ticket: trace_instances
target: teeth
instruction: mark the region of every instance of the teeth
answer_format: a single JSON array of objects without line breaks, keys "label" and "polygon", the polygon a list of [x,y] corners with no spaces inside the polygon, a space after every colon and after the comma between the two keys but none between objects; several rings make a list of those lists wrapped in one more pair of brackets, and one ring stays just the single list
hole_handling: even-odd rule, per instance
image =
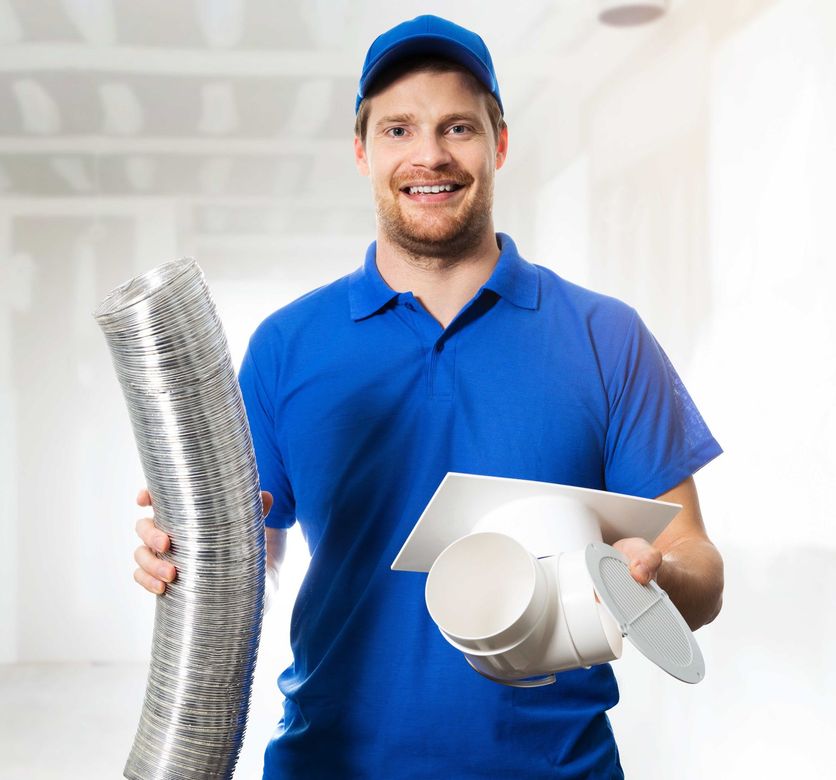
[{"label": "teeth", "polygon": [[455,185],[447,184],[445,185],[435,185],[413,186],[409,187],[409,194],[427,194],[452,191]]}]

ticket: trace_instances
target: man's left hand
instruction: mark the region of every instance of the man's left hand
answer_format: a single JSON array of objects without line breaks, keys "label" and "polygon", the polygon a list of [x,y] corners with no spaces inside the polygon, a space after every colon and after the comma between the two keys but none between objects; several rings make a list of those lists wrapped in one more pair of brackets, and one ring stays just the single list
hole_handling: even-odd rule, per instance
[{"label": "man's left hand", "polygon": [[643,585],[647,585],[651,579],[655,579],[662,562],[662,552],[642,538],[627,538],[615,542],[613,546],[623,554],[628,560],[630,573],[637,582]]}]

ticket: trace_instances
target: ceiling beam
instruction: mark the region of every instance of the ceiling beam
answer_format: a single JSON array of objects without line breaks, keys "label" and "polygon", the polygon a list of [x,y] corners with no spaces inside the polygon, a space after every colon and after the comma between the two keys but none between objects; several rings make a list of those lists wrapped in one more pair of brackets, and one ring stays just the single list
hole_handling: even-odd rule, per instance
[{"label": "ceiling beam", "polygon": [[195,234],[189,237],[194,248],[201,251],[212,250],[230,253],[265,252],[279,254],[302,254],[307,258],[312,256],[318,251],[330,252],[336,256],[358,254],[347,250],[360,247],[364,250],[373,236],[369,231],[355,234],[326,234],[321,232],[300,234],[281,235],[259,234],[223,234],[219,235]]},{"label": "ceiling beam", "polygon": [[[71,195],[64,197],[0,196],[0,215],[13,218],[23,216],[49,216],[130,215],[148,209],[181,209],[195,207],[212,207],[238,209],[263,208],[272,210],[310,208],[341,209],[358,209],[358,199],[356,194],[343,196],[333,195],[326,197],[302,195],[297,197],[278,196],[273,198],[261,197],[241,197],[190,195],[169,198],[152,195],[127,196],[121,195],[104,197],[97,195],[86,197]],[[372,210],[371,195],[367,200],[360,202],[359,206]]]},{"label": "ceiling beam", "polygon": [[348,56],[342,53],[311,49],[307,50],[218,50],[123,46],[94,47],[84,43],[33,42],[29,43],[4,45],[0,50],[0,72],[32,74],[38,72],[60,71],[149,74],[212,77],[221,76],[274,77],[278,76],[337,77],[359,74],[361,63],[359,56]]},{"label": "ceiling beam", "polygon": [[120,138],[96,135],[80,136],[37,137],[11,136],[0,137],[0,154],[70,154],[93,155],[124,155],[147,154],[199,156],[209,155],[230,156],[281,156],[307,154],[315,155],[326,154],[345,155],[347,161],[352,159],[352,138],[347,135],[344,140],[301,138],[207,138],[191,136],[179,137],[142,137]]}]

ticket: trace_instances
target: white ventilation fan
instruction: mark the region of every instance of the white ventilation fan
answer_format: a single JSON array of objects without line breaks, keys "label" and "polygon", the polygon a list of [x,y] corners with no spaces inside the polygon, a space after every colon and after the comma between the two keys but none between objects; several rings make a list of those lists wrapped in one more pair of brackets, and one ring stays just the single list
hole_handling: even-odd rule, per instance
[{"label": "white ventilation fan", "polygon": [[607,662],[620,657],[624,635],[653,663],[680,680],[694,684],[704,677],[704,661],[692,633],[667,595],[654,581],[644,587],[634,580],[621,553],[608,544],[618,539],[639,536],[652,542],[677,513],[680,505],[595,490],[533,481],[448,473],[425,509],[393,563],[392,570],[428,572],[425,594],[428,611],[445,639],[464,654],[467,661],[477,672],[496,682],[521,688],[554,683],[556,672]]}]

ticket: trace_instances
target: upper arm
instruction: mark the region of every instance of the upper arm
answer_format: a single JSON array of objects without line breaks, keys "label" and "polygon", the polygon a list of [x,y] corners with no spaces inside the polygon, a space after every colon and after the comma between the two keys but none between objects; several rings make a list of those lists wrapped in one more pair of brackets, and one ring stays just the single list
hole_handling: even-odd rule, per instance
[{"label": "upper arm", "polygon": [[704,525],[700,509],[697,491],[693,476],[689,476],[672,489],[658,496],[657,499],[682,505],[682,509],[656,539],[653,544],[663,555],[684,541],[697,539],[710,542]]},{"label": "upper arm", "polygon": [[606,353],[607,371],[607,391],[609,411],[604,449],[604,476],[606,490],[644,497],[654,497],[673,484],[678,486],[671,493],[679,493],[686,501],[696,494],[684,484],[692,475],[720,453],[721,449],[709,430],[678,375],[661,347],[633,309],[629,309],[630,319],[623,323],[623,311],[619,310],[617,324],[627,332],[617,352],[611,350]]},{"label": "upper arm", "polygon": [[275,422],[277,413],[275,407],[278,391],[277,386],[281,348],[277,332],[265,322],[253,335],[241,365],[238,378],[253,444],[262,489],[270,493],[274,501],[272,508],[265,521],[266,526],[280,529],[290,527],[295,521],[295,501],[290,480],[278,442]]}]

